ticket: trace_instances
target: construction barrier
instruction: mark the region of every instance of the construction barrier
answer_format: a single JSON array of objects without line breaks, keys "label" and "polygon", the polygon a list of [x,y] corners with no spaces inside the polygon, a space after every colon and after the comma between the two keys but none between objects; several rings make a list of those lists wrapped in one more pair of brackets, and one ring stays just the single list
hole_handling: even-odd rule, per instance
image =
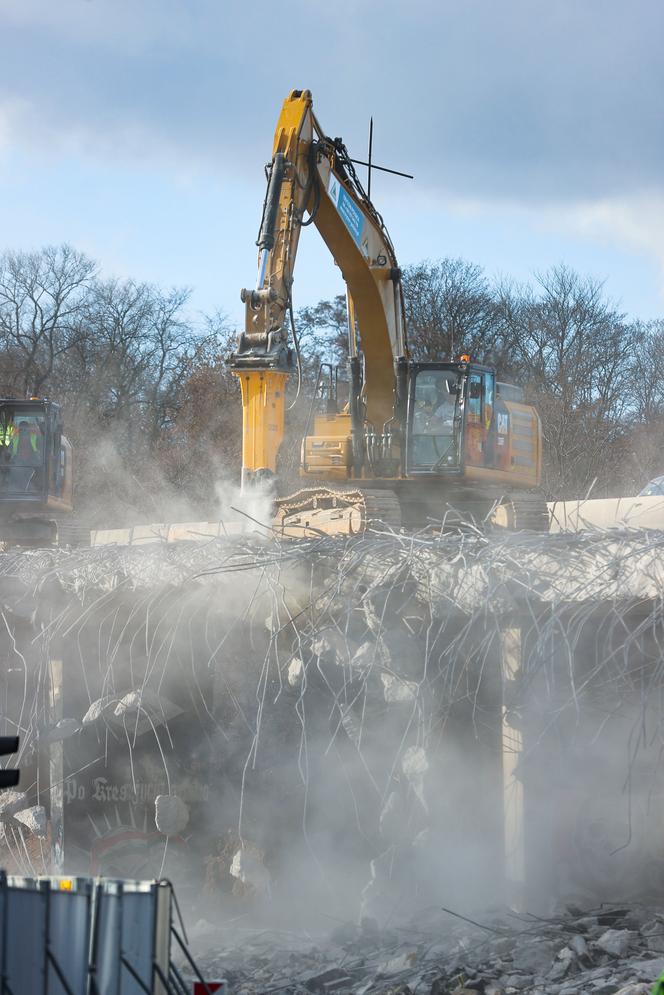
[{"label": "construction barrier", "polygon": [[576,532],[592,530],[619,529],[649,529],[660,530],[664,529],[664,498],[660,495],[616,498],[575,500],[552,502],[548,504],[551,532]]},{"label": "construction barrier", "polygon": [[36,878],[9,876],[0,871],[0,995],[169,995],[189,995],[190,989],[171,958],[171,945],[174,938],[204,994],[210,991],[173,922],[173,892],[169,882],[147,882],[107,879],[42,877]]}]

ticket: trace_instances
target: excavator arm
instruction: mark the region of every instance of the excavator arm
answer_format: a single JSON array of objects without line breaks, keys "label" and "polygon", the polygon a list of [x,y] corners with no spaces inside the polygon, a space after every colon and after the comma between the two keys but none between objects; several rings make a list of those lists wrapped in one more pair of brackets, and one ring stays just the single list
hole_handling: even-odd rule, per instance
[{"label": "excavator arm", "polygon": [[258,274],[254,290],[242,290],[245,307],[245,328],[230,365],[241,384],[243,409],[243,483],[275,475],[278,450],[284,438],[285,384],[293,364],[287,320],[292,318],[292,282],[301,227],[314,223],[346,280],[349,306],[349,348],[356,396],[353,423],[354,444],[364,427],[359,425],[358,400],[361,352],[364,358],[363,419],[379,434],[395,413],[395,369],[407,356],[401,277],[392,244],[380,217],[363,190],[342,141],[326,137],[314,115],[310,90],[292,91],[284,102],[276,130],[258,241]]}]

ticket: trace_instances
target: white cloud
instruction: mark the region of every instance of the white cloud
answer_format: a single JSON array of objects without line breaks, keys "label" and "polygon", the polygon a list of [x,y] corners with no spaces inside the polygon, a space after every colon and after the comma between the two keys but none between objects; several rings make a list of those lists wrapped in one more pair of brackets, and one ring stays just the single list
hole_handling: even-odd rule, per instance
[{"label": "white cloud", "polygon": [[570,226],[583,236],[629,246],[656,258],[662,271],[662,280],[664,289],[664,194],[660,190],[645,194],[640,194],[614,199],[605,199],[568,208],[562,213],[568,217]]},{"label": "white cloud", "polygon": [[[412,217],[427,218],[427,229],[420,231],[409,248],[411,258],[458,254],[482,263],[494,275],[513,276],[516,280],[530,279],[534,273],[562,262],[598,279],[607,281],[606,293],[631,314],[647,317],[661,313],[664,303],[664,188],[608,197],[529,200],[516,197],[472,197],[441,195],[432,187],[423,189],[410,188],[407,193],[407,211],[403,210],[400,191],[391,192],[380,201],[380,207],[389,223],[398,248],[409,238]],[[438,233],[432,238],[426,238],[432,230]]]},{"label": "white cloud", "polygon": [[[231,162],[241,170],[268,148],[280,101],[294,85],[312,88],[323,127],[364,154],[369,114],[375,117],[380,158],[416,173],[419,183],[435,186],[441,194],[538,200],[618,195],[661,180],[664,146],[657,122],[664,72],[659,43],[664,27],[664,5],[647,0],[586,0],[502,0],[412,0],[407,9],[396,0],[383,0],[379,19],[373,1],[349,0],[323,6],[307,0],[253,0],[53,0],[1,0],[4,48],[0,76],[0,92],[30,100],[35,134],[74,135],[74,142],[134,157],[153,145],[168,149],[171,158],[205,158],[210,163]],[[270,43],[284,58],[260,55]]]}]

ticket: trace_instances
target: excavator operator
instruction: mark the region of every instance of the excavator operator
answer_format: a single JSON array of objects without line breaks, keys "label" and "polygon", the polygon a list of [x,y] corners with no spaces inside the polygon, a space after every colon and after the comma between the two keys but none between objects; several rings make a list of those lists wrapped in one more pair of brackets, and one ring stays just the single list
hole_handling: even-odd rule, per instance
[{"label": "excavator operator", "polygon": [[40,418],[32,420],[22,419],[17,423],[12,421],[5,425],[0,438],[1,448],[2,478],[0,482],[0,491],[21,492],[40,490],[42,481],[41,466],[44,454],[43,439],[43,429]]},{"label": "excavator operator", "polygon": [[20,464],[36,465],[41,462],[42,454],[42,438],[39,424],[31,423],[26,420],[21,420],[18,425],[18,431],[12,439],[12,459]]},{"label": "excavator operator", "polygon": [[436,434],[436,428],[434,423],[436,419],[437,397],[432,388],[420,397],[416,399],[414,411],[413,429],[415,435]]},{"label": "excavator operator", "polygon": [[455,395],[451,394],[447,388],[447,381],[439,382],[436,387],[437,395],[436,408],[434,413],[435,417],[443,427],[444,432],[451,434],[453,430],[453,426],[455,409]]}]

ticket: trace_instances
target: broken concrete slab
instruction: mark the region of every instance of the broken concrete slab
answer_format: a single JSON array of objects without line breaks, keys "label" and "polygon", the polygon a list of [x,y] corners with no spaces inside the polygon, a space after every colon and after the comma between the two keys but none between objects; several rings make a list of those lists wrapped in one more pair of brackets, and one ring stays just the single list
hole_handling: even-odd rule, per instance
[{"label": "broken concrete slab", "polygon": [[635,940],[638,934],[626,929],[621,930],[609,929],[602,934],[595,942],[597,947],[601,950],[615,957],[624,957],[628,950]]}]

